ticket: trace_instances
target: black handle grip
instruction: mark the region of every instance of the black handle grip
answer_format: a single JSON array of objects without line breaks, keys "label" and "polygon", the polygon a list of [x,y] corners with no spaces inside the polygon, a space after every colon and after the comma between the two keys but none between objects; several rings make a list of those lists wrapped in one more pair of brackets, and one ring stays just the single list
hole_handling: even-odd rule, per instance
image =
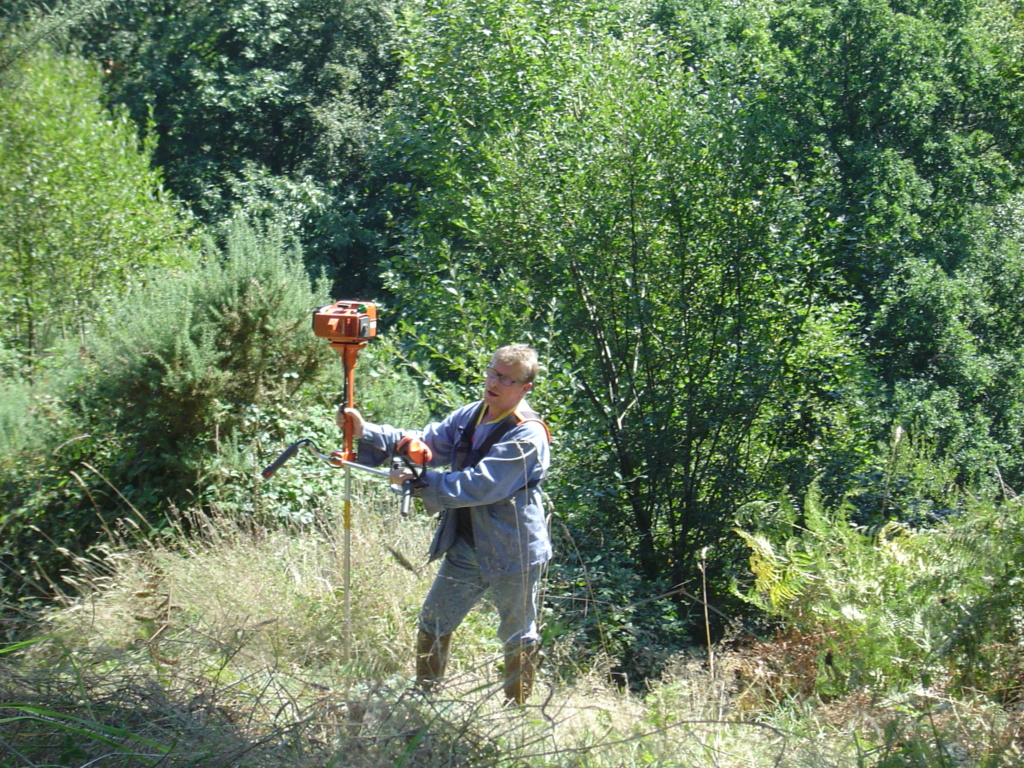
[{"label": "black handle grip", "polygon": [[301,447],[310,441],[303,439],[290,444],[274,461],[262,471],[262,477],[267,480],[274,475],[286,461],[292,457],[297,451]]},{"label": "black handle grip", "polygon": [[402,491],[400,512],[402,517],[408,517],[412,495],[412,481],[405,481],[402,487]]}]

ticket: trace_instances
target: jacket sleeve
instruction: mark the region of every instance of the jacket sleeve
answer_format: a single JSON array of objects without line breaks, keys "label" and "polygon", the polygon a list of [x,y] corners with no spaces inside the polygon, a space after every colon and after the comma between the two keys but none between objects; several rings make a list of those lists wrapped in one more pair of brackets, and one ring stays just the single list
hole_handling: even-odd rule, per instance
[{"label": "jacket sleeve", "polygon": [[425,486],[416,493],[428,507],[441,508],[471,507],[498,503],[508,499],[525,486],[539,483],[545,476],[549,463],[549,455],[546,432],[537,422],[525,422],[510,430],[475,466],[461,471],[429,471],[424,475]]},{"label": "jacket sleeve", "polygon": [[429,424],[421,431],[401,430],[389,425],[383,425],[366,422],[357,450],[357,462],[370,466],[379,466],[394,455],[398,442],[404,437],[409,436],[420,437],[430,447],[433,457],[429,466],[444,466],[449,464],[453,457],[455,444],[460,434],[460,424],[465,418],[466,407],[458,410],[442,421]]}]

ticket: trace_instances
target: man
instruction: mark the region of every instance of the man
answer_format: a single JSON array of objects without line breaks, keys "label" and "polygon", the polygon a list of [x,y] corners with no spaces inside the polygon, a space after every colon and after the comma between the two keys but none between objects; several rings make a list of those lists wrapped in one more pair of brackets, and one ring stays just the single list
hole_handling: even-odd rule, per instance
[{"label": "man", "polygon": [[[486,371],[482,400],[462,406],[440,422],[428,425],[419,437],[432,450],[431,466],[450,469],[427,470],[415,483],[413,493],[422,500],[426,511],[439,513],[440,522],[430,548],[430,559],[444,558],[420,611],[416,651],[416,675],[419,686],[428,691],[442,679],[449,654],[452,633],[483,595],[488,592],[499,613],[498,637],[504,644],[505,669],[504,689],[507,703],[523,704],[530,694],[539,659],[539,639],[537,623],[539,582],[543,568],[552,555],[540,488],[550,463],[548,428],[524,402],[538,372],[537,353],[527,345],[515,344],[496,350]],[[407,434],[391,426],[366,423],[357,410],[341,408],[336,419],[342,430],[347,416],[351,421],[353,441],[358,440],[357,462],[377,466],[392,457]],[[407,469],[391,473],[392,483],[399,484],[414,477]]]}]

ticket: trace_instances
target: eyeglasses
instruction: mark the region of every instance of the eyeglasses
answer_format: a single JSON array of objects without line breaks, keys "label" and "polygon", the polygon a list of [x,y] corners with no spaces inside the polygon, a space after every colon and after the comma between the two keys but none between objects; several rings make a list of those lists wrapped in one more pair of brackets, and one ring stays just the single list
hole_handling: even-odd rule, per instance
[{"label": "eyeglasses", "polygon": [[525,383],[525,382],[512,379],[500,373],[492,367],[488,367],[485,374],[487,379],[497,379],[500,384],[506,387],[509,387],[515,384]]}]

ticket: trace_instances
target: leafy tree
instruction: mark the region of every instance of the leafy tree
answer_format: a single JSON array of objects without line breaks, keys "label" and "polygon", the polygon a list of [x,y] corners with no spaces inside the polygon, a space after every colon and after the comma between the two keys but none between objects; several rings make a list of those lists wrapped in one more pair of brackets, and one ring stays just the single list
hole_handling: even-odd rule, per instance
[{"label": "leafy tree", "polygon": [[832,239],[828,256],[843,280],[833,283],[831,295],[846,303],[852,295],[861,303],[860,324],[870,331],[871,360],[889,403],[876,422],[875,436],[883,440],[896,426],[911,431],[914,443],[934,445],[936,469],[953,460],[958,483],[990,482],[1001,476],[1019,484],[1019,395],[1016,334],[1006,333],[1019,304],[1004,288],[1014,283],[1020,240],[1004,224],[1020,189],[1020,109],[1024,96],[1018,67],[1023,31],[1011,3],[983,0],[908,4],[874,0],[802,0],[780,4],[768,27],[778,54],[766,59],[761,81],[766,91],[756,113],[763,137],[794,158],[802,170],[829,166],[834,170],[824,191],[841,237]]},{"label": "leafy tree", "polygon": [[201,4],[188,0],[133,0],[81,32],[88,55],[106,63],[110,98],[126,106],[141,130],[155,137],[154,163],[164,170],[169,187],[192,206],[203,221],[214,222],[240,211],[280,226],[298,236],[314,272],[324,265],[347,286],[359,287],[373,281],[372,256],[373,236],[359,220],[364,182],[363,156],[374,139],[375,113],[395,73],[389,51],[390,5],[386,2],[348,3],[335,0],[238,0]]},{"label": "leafy tree", "polygon": [[[535,140],[513,143],[498,155],[515,161],[498,165],[498,178],[507,183],[478,224],[492,243],[518,243],[513,260],[530,266],[532,295],[549,300],[559,313],[554,348],[563,364],[578,372],[576,405],[587,415],[582,435],[607,455],[580,491],[618,477],[628,517],[615,512],[610,519],[627,541],[635,537],[638,559],[648,578],[665,578],[676,584],[696,582],[699,551],[716,547],[712,579],[732,561],[724,533],[734,505],[768,486],[784,432],[768,426],[780,416],[788,423],[793,401],[803,399],[812,421],[828,408],[844,408],[812,393],[812,373],[835,353],[804,342],[813,317],[822,329],[835,321],[817,302],[827,272],[814,249],[828,235],[823,216],[805,196],[803,180],[788,175],[788,165],[748,144],[742,133],[744,103],[729,88],[708,90],[680,67],[650,62],[647,45],[597,61],[580,90],[587,118],[573,121],[552,120]],[[804,451],[820,435],[813,426],[801,442]],[[811,364],[801,370],[794,365],[799,358]]]},{"label": "leafy tree", "polygon": [[[849,313],[818,304],[831,273],[820,257],[837,229],[816,193],[833,169],[800,170],[751,131],[758,90],[746,87],[753,52],[739,47],[702,62],[701,75],[693,74],[687,51],[646,24],[642,5],[599,14],[587,3],[470,5],[457,2],[432,2],[407,15],[403,52],[407,82],[400,91],[392,147],[419,176],[411,186],[418,214],[392,267],[390,286],[410,311],[415,342],[468,383],[484,346],[523,336],[541,345],[551,362],[550,399],[561,451],[562,508],[575,508],[630,543],[648,579],[688,584],[699,578],[698,553],[718,546],[710,577],[717,580],[735,561],[727,523],[736,504],[778,481],[779,421],[789,423],[794,401],[801,400],[813,426],[802,437],[809,444],[826,433],[822,412],[854,410],[858,393],[814,389],[823,366],[841,374],[841,354],[857,356],[850,343],[837,350],[810,341],[809,330],[840,339]],[[791,441],[787,459],[807,467],[808,456],[799,457]]]},{"label": "leafy tree", "polygon": [[22,55],[11,75],[17,78],[0,105],[0,282],[6,297],[2,313],[12,346],[35,358],[61,338],[83,334],[99,307],[120,297],[145,267],[181,265],[190,258],[187,220],[162,188],[159,174],[148,166],[150,146],[138,147],[135,128],[122,111],[111,116],[102,105],[98,73],[83,61],[41,49]]},{"label": "leafy tree", "polygon": [[799,0],[782,5],[771,21],[771,35],[780,52],[779,66],[768,71],[764,129],[802,164],[823,155],[836,165],[838,186],[832,208],[843,223],[844,237],[836,241],[835,262],[871,309],[876,308],[886,281],[907,257],[918,256],[952,270],[973,252],[978,205],[1000,205],[1022,182],[1014,166],[1020,161],[1021,125],[1018,119],[1024,96],[1012,51],[1019,50],[1022,32],[1011,3],[971,0],[927,2],[910,5],[880,0]]},{"label": "leafy tree", "polygon": [[[1021,363],[1024,353],[1017,331],[1024,320],[1020,311],[1019,292],[1024,284],[1024,244],[1010,227],[978,227],[989,246],[972,255],[950,274],[932,262],[908,259],[891,283],[872,329],[875,336],[886,340],[888,349],[882,353],[884,380],[893,394],[894,415],[905,427],[934,440],[936,460],[955,460],[957,481],[963,485],[990,484],[1018,488],[1024,481],[1024,469],[1019,449],[1024,432],[1022,413],[1024,382],[1021,377]],[[1009,206],[1001,218],[1015,217],[1016,206]]]}]

